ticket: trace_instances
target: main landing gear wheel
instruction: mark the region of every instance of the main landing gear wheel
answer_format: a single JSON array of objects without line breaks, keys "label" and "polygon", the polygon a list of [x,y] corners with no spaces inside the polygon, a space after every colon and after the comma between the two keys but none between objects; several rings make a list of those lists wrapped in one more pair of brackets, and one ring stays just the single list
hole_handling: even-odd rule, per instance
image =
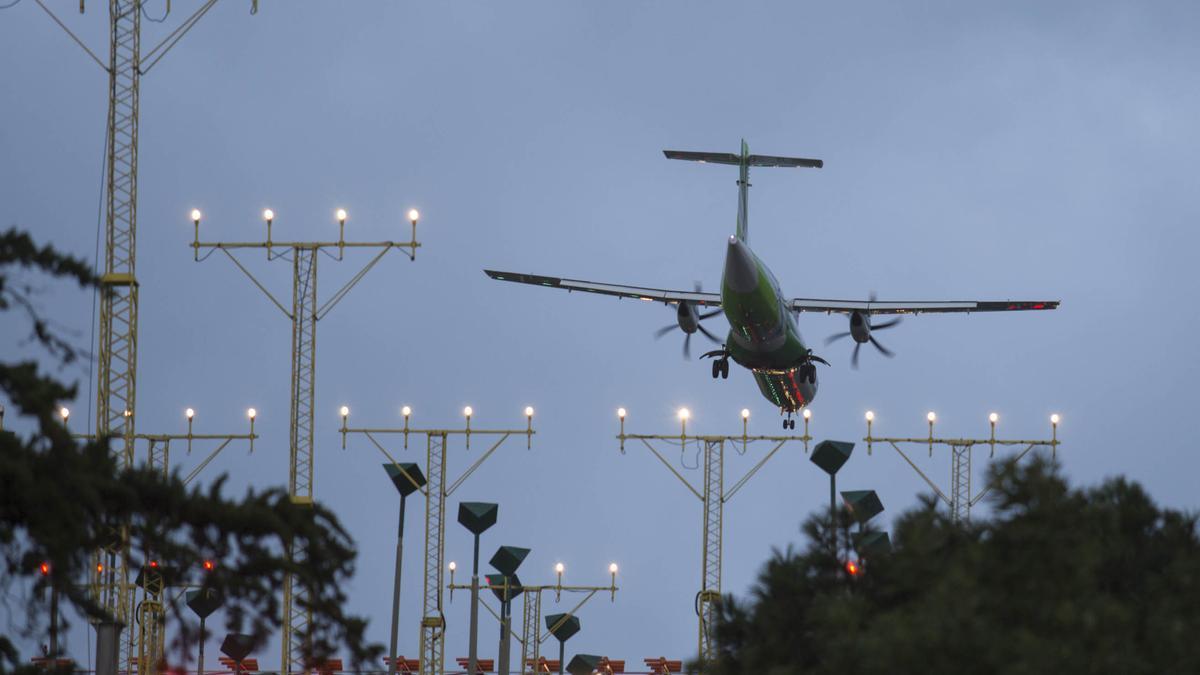
[{"label": "main landing gear wheel", "polygon": [[712,365],[712,375],[713,379],[723,378],[727,380],[729,373],[729,353],[723,348],[720,350],[715,350],[702,355],[701,358],[714,358]]}]

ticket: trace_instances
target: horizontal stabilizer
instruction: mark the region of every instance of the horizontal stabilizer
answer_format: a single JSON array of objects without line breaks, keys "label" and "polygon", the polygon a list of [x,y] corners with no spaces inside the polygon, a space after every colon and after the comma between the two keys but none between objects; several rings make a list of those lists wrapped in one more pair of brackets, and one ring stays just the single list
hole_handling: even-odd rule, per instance
[{"label": "horizontal stabilizer", "polygon": [[749,155],[748,160],[749,166],[770,167],[796,167],[819,168],[823,168],[823,160],[819,159],[814,159],[757,155]]},{"label": "horizontal stabilizer", "polygon": [[669,159],[693,161],[704,163],[711,163],[737,165],[740,164],[741,159],[737,154],[729,153],[695,152],[687,151],[664,150],[664,155]]},{"label": "horizontal stabilizer", "polygon": [[[743,162],[741,156],[733,153],[719,153],[664,150],[664,155],[669,159],[693,161],[718,164],[739,165]],[[796,167],[823,168],[823,160],[815,159],[757,155],[747,155],[746,160],[747,166],[772,167]]]}]

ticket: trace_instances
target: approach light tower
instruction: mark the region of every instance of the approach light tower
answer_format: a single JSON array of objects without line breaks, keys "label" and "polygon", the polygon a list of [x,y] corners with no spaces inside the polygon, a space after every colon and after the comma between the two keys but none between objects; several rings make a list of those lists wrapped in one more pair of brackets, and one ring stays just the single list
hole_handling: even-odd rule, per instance
[{"label": "approach light tower", "polygon": [[[200,242],[200,226],[203,214],[197,209],[190,211],[194,228],[193,257],[198,263],[216,251],[223,253],[291,322],[291,363],[288,492],[293,503],[311,506],[313,498],[313,479],[316,324],[391,250],[400,250],[413,261],[420,245],[416,240],[416,230],[419,214],[416,209],[409,210],[408,217],[412,227],[410,241],[351,242],[345,240],[344,234],[348,213],[339,207],[333,214],[340,230],[337,241],[281,242],[272,240],[273,210],[267,208],[262,214],[266,229],[266,240],[256,242]],[[308,591],[289,573],[284,584],[283,628],[280,672],[286,674],[298,670],[308,672],[310,612],[304,608],[308,600]],[[317,262],[320,255],[326,254],[340,262],[347,249],[373,249],[377,254],[344,285],[322,304],[317,302]],[[269,261],[290,256],[292,264],[292,297],[289,310],[238,259],[232,251],[261,250]],[[309,552],[288,547],[291,562],[302,563],[308,559]]]},{"label": "approach light tower", "polygon": [[[747,408],[740,411],[744,429],[741,435],[689,435],[686,428],[692,413],[686,408],[679,409],[678,416],[681,426],[679,434],[655,435],[627,434],[625,430],[626,409],[620,407],[617,412],[620,423],[620,451],[624,454],[626,440],[639,440],[703,505],[703,527],[701,561],[702,583],[697,602],[697,611],[699,619],[698,648],[702,668],[716,658],[715,627],[715,606],[720,599],[723,526],[723,507],[787,442],[802,442],[807,454],[809,436],[810,409],[803,410],[804,435],[769,436],[748,434],[750,412]],[[724,488],[723,458],[726,444],[741,445],[744,453],[756,440],[775,444],[754,466],[726,492]],[[654,446],[655,441],[682,449],[694,442],[703,447],[703,489],[698,490],[672,466]]]},{"label": "approach light tower", "polygon": [[[105,164],[105,248],[103,268],[98,270],[100,291],[95,433],[109,438],[118,470],[130,469],[134,464],[135,440],[139,281],[136,276],[136,243],[140,93],[140,80],[181,40],[216,3],[205,2],[147,52],[141,51],[143,0],[108,0],[109,28],[109,56],[107,65],[43,2],[36,3],[108,76],[108,95]],[[96,601],[115,622],[97,632],[109,639],[116,635],[121,647],[112,651],[124,669],[134,650],[131,640],[120,640],[120,626],[131,626],[132,615],[130,573],[126,568],[125,533],[114,547],[98,552],[94,568],[106,570],[91,579]],[[258,0],[251,0],[251,13],[257,13]],[[98,646],[98,650],[108,654],[110,645]],[[79,1],[80,14],[85,10],[84,0]]]},{"label": "approach light tower", "polygon": [[[988,485],[976,494],[972,494],[972,452],[975,446],[989,446],[991,458],[995,455],[996,446],[1027,446],[1017,454],[1006,461],[1017,463],[1036,447],[1049,447],[1053,457],[1060,442],[1057,438],[1057,428],[1061,418],[1057,413],[1050,416],[1052,434],[1050,439],[1036,440],[998,439],[995,434],[999,416],[996,412],[989,413],[990,436],[984,439],[972,438],[940,438],[934,436],[934,427],[938,417],[934,411],[927,412],[928,436],[924,438],[877,437],[872,435],[875,413],[868,410],[864,416],[867,426],[867,435],[863,439],[867,444],[868,456],[872,451],[873,443],[888,443],[902,457],[950,509],[952,521],[969,523],[971,508],[985,497],[992,487]],[[900,444],[912,444],[927,446],[930,458],[935,446],[949,446],[951,453],[951,492],[949,496],[923,471],[914,462],[901,448]]]},{"label": "approach light tower", "polygon": [[[442,579],[445,544],[445,500],[512,436],[525,436],[530,450],[532,437],[536,432],[532,427],[533,407],[524,408],[527,424],[525,429],[478,429],[471,426],[474,410],[468,405],[462,410],[466,425],[462,428],[421,429],[410,426],[411,407],[405,405],[401,411],[405,426],[398,428],[356,428],[348,426],[349,406],[340,408],[342,445],[345,450],[347,434],[363,434],[394,465],[397,461],[377,436],[403,434],[403,447],[407,449],[409,435],[425,436],[427,457],[425,477],[427,482],[420,490],[426,497],[423,611],[420,629],[420,662],[419,671],[421,675],[444,675],[445,622],[442,607]],[[467,450],[472,436],[482,436],[495,439],[491,446],[457,478],[447,485],[447,443],[451,436],[463,436]]]},{"label": "approach light tower", "polygon": [[[608,570],[611,579],[609,585],[588,585],[564,584],[562,580],[566,565],[560,562],[555,565],[556,583],[531,586],[522,584],[523,610],[521,635],[517,636],[521,646],[521,661],[523,672],[537,671],[537,664],[540,658],[540,646],[570,617],[576,616],[583,606],[598,593],[605,592],[610,594],[610,600],[615,602],[616,592],[621,589],[616,584],[618,569],[617,562],[610,563]],[[555,593],[555,602],[560,601],[562,592],[586,594],[567,613],[558,615],[560,620],[551,623],[543,634],[540,627],[542,623],[542,595],[551,592]],[[451,581],[446,588],[450,590],[453,599],[453,590],[471,590],[471,584],[454,584],[455,562],[450,562]],[[499,613],[486,604],[482,603],[495,618],[500,619]]]}]

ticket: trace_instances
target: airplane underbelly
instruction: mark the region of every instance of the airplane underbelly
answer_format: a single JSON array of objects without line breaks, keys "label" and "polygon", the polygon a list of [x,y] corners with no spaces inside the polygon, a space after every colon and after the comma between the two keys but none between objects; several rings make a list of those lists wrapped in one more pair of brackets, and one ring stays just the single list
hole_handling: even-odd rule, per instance
[{"label": "airplane underbelly", "polygon": [[789,369],[753,369],[753,374],[763,396],[783,410],[793,412],[797,411],[810,404],[815,396],[817,389],[817,381],[810,382],[802,376],[801,368]]}]

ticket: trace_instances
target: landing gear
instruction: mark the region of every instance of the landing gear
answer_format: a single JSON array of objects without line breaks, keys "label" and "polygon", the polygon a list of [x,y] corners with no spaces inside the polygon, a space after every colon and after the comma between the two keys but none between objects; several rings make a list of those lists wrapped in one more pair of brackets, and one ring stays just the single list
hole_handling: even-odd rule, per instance
[{"label": "landing gear", "polygon": [[812,362],[803,364],[800,368],[801,379],[806,380],[811,384],[816,383],[816,369]]},{"label": "landing gear", "polygon": [[713,357],[712,370],[712,376],[714,380],[719,378],[727,379],[729,374],[729,353],[723,349],[705,353],[701,358]]},{"label": "landing gear", "polygon": [[795,430],[795,421],[792,416],[794,414],[791,412],[786,412],[787,417],[783,421],[782,425],[784,430],[790,429]]}]

